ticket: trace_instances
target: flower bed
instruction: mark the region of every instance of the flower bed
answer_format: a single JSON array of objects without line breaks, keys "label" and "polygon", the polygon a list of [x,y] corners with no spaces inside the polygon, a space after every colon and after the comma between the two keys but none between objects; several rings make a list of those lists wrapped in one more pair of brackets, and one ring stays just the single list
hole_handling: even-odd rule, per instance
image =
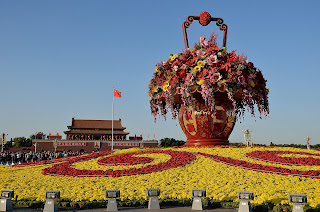
[{"label": "flower bed", "polygon": [[104,200],[104,189],[121,189],[121,201],[128,200],[146,200],[145,189],[150,188],[161,188],[161,199],[191,199],[191,188],[207,189],[207,197],[212,200],[223,201],[237,201],[237,192],[242,190],[251,191],[256,195],[253,204],[284,204],[288,203],[287,197],[289,193],[300,193],[307,194],[309,203],[313,208],[320,204],[320,180],[319,151],[293,148],[265,148],[261,147],[247,148],[212,147],[202,148],[185,148],[129,149],[114,152],[108,151],[67,158],[63,160],[45,164],[22,164],[22,166],[0,166],[0,189],[14,189],[18,200],[27,200],[44,201],[45,190],[60,190],[62,199],[75,202],[84,201]]}]

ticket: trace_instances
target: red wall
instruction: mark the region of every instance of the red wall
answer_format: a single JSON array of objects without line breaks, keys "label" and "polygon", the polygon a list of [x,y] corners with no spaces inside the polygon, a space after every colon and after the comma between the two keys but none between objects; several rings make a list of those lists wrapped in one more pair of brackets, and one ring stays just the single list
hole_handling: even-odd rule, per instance
[{"label": "red wall", "polygon": [[[84,150],[86,152],[91,152],[96,150],[94,147],[94,141],[90,141],[76,140],[78,141],[72,140],[62,140],[57,142],[68,143],[86,143],[86,145],[84,146],[57,146],[57,151],[66,151],[70,150],[75,152],[78,151]],[[32,142],[34,145],[36,141],[37,143],[37,152],[39,152],[43,150],[53,152],[54,150],[53,144],[53,140],[33,140]],[[138,147],[141,145],[140,141],[134,141],[130,140],[128,141],[114,141],[114,149],[125,149],[134,147]],[[111,142],[104,141],[100,141],[100,147],[99,151],[111,150]],[[143,143],[143,147],[158,147],[158,142],[156,141],[149,141],[145,143]],[[117,143],[126,144],[132,144],[134,143],[139,146],[125,146],[127,145],[122,146],[118,146],[116,145]],[[34,151],[34,146],[32,148]]]}]

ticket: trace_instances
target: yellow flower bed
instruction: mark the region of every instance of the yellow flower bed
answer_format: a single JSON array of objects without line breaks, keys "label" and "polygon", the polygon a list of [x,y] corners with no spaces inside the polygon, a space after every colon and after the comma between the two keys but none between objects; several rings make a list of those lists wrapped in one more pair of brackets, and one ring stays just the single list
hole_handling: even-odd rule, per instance
[{"label": "yellow flower bed", "polygon": [[[65,176],[59,177],[55,176],[43,175],[42,170],[47,167],[51,167],[55,164],[42,165],[23,167],[0,166],[0,189],[14,189],[18,199],[26,199],[45,200],[45,190],[60,190],[62,199],[67,199],[73,201],[90,200],[104,200],[104,190],[109,189],[119,189],[121,192],[121,199],[146,199],[145,194],[145,190],[149,188],[161,188],[161,198],[191,198],[191,189],[206,189],[207,193],[207,197],[219,200],[232,200],[237,201],[237,195],[238,191],[253,191],[256,197],[253,202],[258,204],[270,202],[276,204],[280,204],[288,203],[288,193],[297,193],[306,194],[308,198],[308,203],[313,207],[320,205],[320,179],[287,175],[289,176],[272,173],[264,173],[232,166],[219,162],[213,160],[202,155],[196,154],[196,159],[187,165],[147,174],[116,177],[69,177]],[[254,151],[280,151],[303,152],[318,154],[320,151],[291,148],[265,148],[261,147],[247,148],[217,148],[157,148],[157,150],[163,150],[184,151],[198,153],[198,152],[232,158],[256,164],[260,164],[290,169],[305,170],[320,170],[320,166],[305,166],[283,165],[259,160],[246,157],[246,153]],[[73,163],[71,166],[76,169],[108,169],[119,170],[131,168],[138,168],[159,163],[166,163],[172,156],[163,154],[148,153],[132,157],[151,157],[155,159],[151,162],[146,164],[139,164],[127,166],[106,166],[98,165],[97,161],[102,158],[115,155],[154,150],[155,149],[134,149],[121,150],[108,155],[86,161]],[[296,158],[300,155],[294,154],[284,154],[279,157],[291,157]],[[311,156],[318,159],[320,156]],[[306,156],[301,155],[301,158]]]}]

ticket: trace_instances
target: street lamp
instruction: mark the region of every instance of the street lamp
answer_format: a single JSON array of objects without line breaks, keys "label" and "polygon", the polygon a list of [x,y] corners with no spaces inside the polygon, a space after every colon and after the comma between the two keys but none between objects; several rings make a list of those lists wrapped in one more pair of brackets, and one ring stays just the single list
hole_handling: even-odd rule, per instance
[{"label": "street lamp", "polygon": [[148,209],[160,209],[159,201],[158,200],[158,196],[160,196],[160,189],[147,189],[146,192],[146,196],[149,197]]},{"label": "street lamp", "polygon": [[289,194],[288,199],[290,203],[293,203],[293,208],[292,212],[304,212],[303,208],[303,204],[307,203],[307,196],[304,194]]},{"label": "street lamp", "polygon": [[238,196],[239,202],[240,200],[238,212],[252,212],[252,209],[249,201],[252,200],[254,200],[254,193],[252,192],[240,191],[238,192]]},{"label": "street lamp", "polygon": [[307,144],[307,149],[310,149],[310,143],[309,143],[311,139],[308,135],[306,138],[303,138],[306,140]]},{"label": "street lamp", "polygon": [[206,190],[204,189],[192,189],[192,192],[191,190],[193,201],[192,206],[192,210],[203,210],[203,205],[201,199],[202,197],[206,197]]},{"label": "street lamp", "polygon": [[0,211],[9,211],[13,210],[13,208],[11,199],[14,198],[14,190],[7,190],[5,189],[1,191],[0,209]]},{"label": "street lamp", "polygon": [[37,152],[37,148],[38,144],[36,141],[33,145],[35,148],[34,152],[35,150],[35,154]]},{"label": "street lamp", "polygon": [[4,133],[1,134],[1,139],[2,143],[1,152],[5,151],[4,150],[4,146],[6,138],[6,134]]},{"label": "street lamp", "polygon": [[56,152],[57,146],[58,146],[57,141],[57,140],[56,138],[53,142],[54,151]]},{"label": "street lamp", "polygon": [[119,198],[120,196],[120,190],[105,190],[105,197],[108,198],[109,198],[107,207],[107,211],[118,211],[117,206],[116,198]]},{"label": "street lamp", "polygon": [[251,140],[251,136],[250,132],[252,132],[252,129],[251,131],[247,128],[246,130],[242,130],[244,133],[244,138],[247,148],[250,144],[250,146],[253,146],[253,142]]},{"label": "street lamp", "polygon": [[57,200],[58,199],[60,199],[60,191],[54,190],[56,191],[52,190],[47,190],[45,194],[46,198],[46,200],[43,212],[56,212],[58,211]]}]

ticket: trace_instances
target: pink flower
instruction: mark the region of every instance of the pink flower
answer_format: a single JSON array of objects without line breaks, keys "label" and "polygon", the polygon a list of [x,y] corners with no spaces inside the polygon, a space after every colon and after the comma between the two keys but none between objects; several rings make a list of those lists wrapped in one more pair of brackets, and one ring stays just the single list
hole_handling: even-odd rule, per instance
[{"label": "pink flower", "polygon": [[239,76],[238,78],[238,82],[242,85],[245,84],[245,78],[243,76]]},{"label": "pink flower", "polygon": [[215,83],[219,82],[222,77],[221,77],[220,73],[215,73],[213,74],[211,80],[212,78],[213,83]]},{"label": "pink flower", "polygon": [[213,65],[213,63],[217,63],[217,55],[210,55],[207,59],[208,66],[209,65]]}]

